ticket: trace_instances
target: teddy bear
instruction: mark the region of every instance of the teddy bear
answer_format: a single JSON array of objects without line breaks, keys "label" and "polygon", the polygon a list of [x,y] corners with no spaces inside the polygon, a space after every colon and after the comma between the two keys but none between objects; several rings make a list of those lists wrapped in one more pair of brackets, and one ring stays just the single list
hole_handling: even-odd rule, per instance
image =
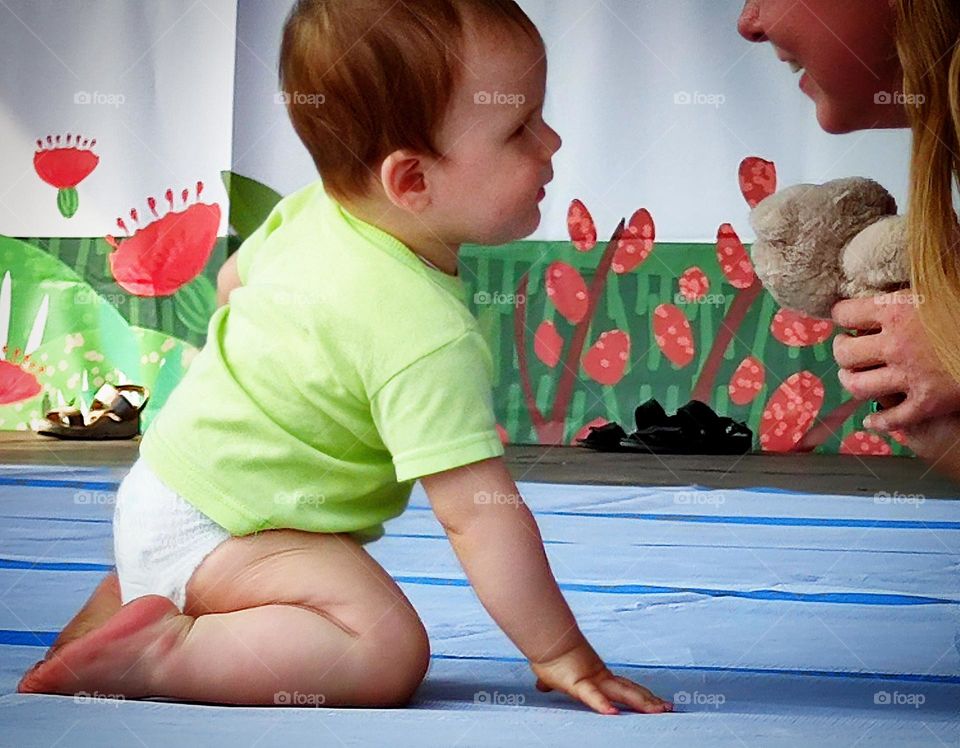
[{"label": "teddy bear", "polygon": [[876,181],[855,177],[831,181],[821,185],[803,184],[790,187],[763,199],[752,211],[750,221],[757,238],[751,250],[755,270],[763,285],[782,306],[818,318],[830,318],[832,307],[840,300],[879,295],[910,286],[910,264],[908,254],[906,217],[897,215],[896,199]]}]

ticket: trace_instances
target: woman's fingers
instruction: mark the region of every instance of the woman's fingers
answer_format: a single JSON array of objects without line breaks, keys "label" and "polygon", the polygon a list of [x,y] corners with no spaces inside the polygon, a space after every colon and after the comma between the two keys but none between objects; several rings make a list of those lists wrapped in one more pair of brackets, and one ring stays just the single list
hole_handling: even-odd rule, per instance
[{"label": "woman's fingers", "polygon": [[865,428],[888,433],[896,431],[901,431],[914,426],[923,421],[923,417],[919,412],[915,400],[909,398],[897,406],[869,416],[864,421]]},{"label": "woman's fingers", "polygon": [[885,299],[889,299],[892,295],[883,297],[855,299],[845,300],[837,303],[833,308],[832,313],[833,321],[842,328],[861,330],[876,330],[881,328],[880,313],[884,307],[881,302]]},{"label": "woman's fingers", "polygon": [[852,370],[865,369],[885,364],[885,360],[881,352],[880,336],[875,334],[852,336],[845,334],[839,334],[834,338],[833,349],[834,356],[840,368]]},{"label": "woman's fingers", "polygon": [[839,373],[839,379],[843,387],[857,399],[866,400],[872,400],[887,395],[891,395],[904,392],[908,389],[905,382],[887,366],[882,368],[865,371],[851,371],[847,369],[841,369]]}]

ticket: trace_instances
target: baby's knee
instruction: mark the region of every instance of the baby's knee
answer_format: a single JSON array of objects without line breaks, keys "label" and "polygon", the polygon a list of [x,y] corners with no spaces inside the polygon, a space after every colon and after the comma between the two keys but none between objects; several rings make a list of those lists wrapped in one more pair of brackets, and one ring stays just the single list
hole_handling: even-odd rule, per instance
[{"label": "baby's knee", "polygon": [[379,626],[366,646],[370,673],[367,690],[363,698],[372,706],[404,706],[410,701],[426,675],[430,660],[430,646],[428,636],[418,616],[400,616],[387,622],[387,626]]}]

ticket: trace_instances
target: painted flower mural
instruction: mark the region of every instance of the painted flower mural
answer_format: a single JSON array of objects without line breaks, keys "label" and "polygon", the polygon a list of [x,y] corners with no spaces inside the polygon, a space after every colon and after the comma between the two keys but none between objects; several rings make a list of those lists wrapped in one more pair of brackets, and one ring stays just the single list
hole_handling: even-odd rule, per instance
[{"label": "painted flower mural", "polygon": [[37,140],[37,149],[33,159],[35,171],[42,180],[58,190],[57,202],[60,213],[66,218],[70,218],[77,213],[79,201],[76,187],[93,172],[99,163],[99,158],[93,151],[96,140],[81,139],[80,135],[67,134],[66,137],[47,135],[45,140]]},{"label": "painted flower mural", "polygon": [[127,234],[126,240],[107,235],[106,240],[115,250],[109,257],[110,269],[119,286],[133,295],[144,297],[162,297],[176,294],[176,314],[192,329],[204,329],[215,307],[215,290],[209,280],[201,274],[208,263],[216,243],[221,216],[220,205],[199,202],[204,186],[202,182],[196,182],[196,202],[189,204],[190,192],[186,188],[180,193],[181,209],[176,208],[173,189],[166,189],[167,212],[162,216],[157,212],[157,199],[148,196],[147,203],[154,219],[141,227],[139,211],[132,209],[129,213],[130,224],[123,218],[117,218],[117,226]]},{"label": "painted flower mural", "polygon": [[[642,208],[618,226],[606,246],[597,244],[598,230],[589,208],[579,199],[570,203],[567,220],[570,244],[532,255],[519,278],[512,319],[513,345],[505,349],[500,330],[492,340],[500,352],[505,383],[497,393],[501,419],[520,442],[549,444],[570,443],[590,427],[612,420],[628,424],[633,407],[649,397],[658,397],[670,411],[692,398],[711,404],[717,411],[748,421],[758,436],[756,447],[769,452],[808,451],[824,447],[847,454],[891,454],[896,449],[881,436],[858,431],[852,418],[864,404],[848,398],[832,375],[829,342],[836,329],[830,321],[815,320],[779,306],[762,288],[748,250],[732,223],[720,223],[713,247],[658,246],[653,216]],[[759,157],[744,158],[738,171],[738,188],[751,209],[777,190],[777,165]],[[481,258],[481,278],[508,278],[511,265]]]}]

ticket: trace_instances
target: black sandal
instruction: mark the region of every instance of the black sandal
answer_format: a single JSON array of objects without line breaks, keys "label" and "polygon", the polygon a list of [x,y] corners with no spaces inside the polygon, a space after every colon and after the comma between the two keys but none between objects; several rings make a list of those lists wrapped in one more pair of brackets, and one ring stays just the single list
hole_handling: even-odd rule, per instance
[{"label": "black sandal", "polygon": [[98,440],[131,439],[140,433],[140,416],[150,397],[148,390],[142,386],[129,384],[113,385],[106,383],[98,391],[85,417],[80,409],[70,407],[49,411],[45,417],[48,424],[37,432],[43,435],[63,439]]}]

